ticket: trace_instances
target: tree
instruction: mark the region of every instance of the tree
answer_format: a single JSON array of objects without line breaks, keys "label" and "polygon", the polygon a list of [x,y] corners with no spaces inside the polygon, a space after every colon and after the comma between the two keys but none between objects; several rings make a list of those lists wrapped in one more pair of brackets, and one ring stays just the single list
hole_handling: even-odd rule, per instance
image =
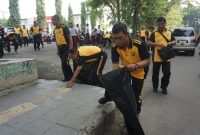
[{"label": "tree", "polygon": [[168,12],[166,16],[167,24],[167,28],[171,30],[172,30],[177,27],[179,27],[183,25],[182,22],[183,24],[183,15],[184,17],[183,11],[180,5],[181,4],[176,4],[172,6],[172,7]]},{"label": "tree", "polygon": [[61,13],[62,9],[62,0],[55,0],[55,3],[56,15],[58,15],[61,19],[62,15]]},{"label": "tree", "polygon": [[200,31],[200,7],[197,7],[191,4],[189,4],[185,9],[184,7],[184,11],[183,24],[186,26],[194,27],[196,31]]},{"label": "tree", "polygon": [[46,20],[45,7],[44,0],[36,0],[36,7],[37,19],[39,26],[39,27],[44,28],[45,26]]},{"label": "tree", "polygon": [[56,14],[57,15],[59,16],[62,24],[67,24],[67,22],[65,18],[63,17],[61,12],[62,10],[62,0],[55,0],[55,4]]},{"label": "tree", "polygon": [[87,3],[83,2],[81,4],[81,29],[84,30],[86,26],[87,15],[86,10],[86,4]]},{"label": "tree", "polygon": [[20,19],[19,8],[19,0],[9,0],[9,9],[10,15],[8,21],[8,26],[12,27],[16,25],[16,24],[20,24],[21,23]]},{"label": "tree", "polygon": [[73,23],[74,25],[73,13],[72,9],[70,4],[69,3],[68,10],[68,23]]},{"label": "tree", "polygon": [[0,19],[0,24],[4,27],[8,26],[7,25],[7,21],[9,20],[5,19]]},{"label": "tree", "polygon": [[103,19],[103,15],[104,17],[103,12],[103,7],[102,6],[97,8],[92,8],[90,4],[90,2],[86,2],[86,10],[88,13],[90,18],[91,24],[92,29],[95,28],[97,20],[101,21],[99,22],[104,22],[102,21]]},{"label": "tree", "polygon": [[[118,22],[122,21],[121,20],[121,11],[120,4],[121,6],[125,6],[126,5],[122,5],[122,2],[125,0],[89,0],[91,6],[93,9],[103,6],[101,7],[108,8],[110,10],[108,14],[107,14],[109,19],[111,20],[111,23]],[[131,0],[127,0],[129,1]]]}]

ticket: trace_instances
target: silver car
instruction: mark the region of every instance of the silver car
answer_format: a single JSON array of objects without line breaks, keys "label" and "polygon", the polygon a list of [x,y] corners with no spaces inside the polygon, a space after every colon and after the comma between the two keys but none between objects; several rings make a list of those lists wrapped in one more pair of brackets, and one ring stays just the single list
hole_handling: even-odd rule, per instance
[{"label": "silver car", "polygon": [[195,31],[193,27],[182,27],[174,29],[174,31],[173,32],[176,40],[176,44],[177,45],[173,46],[173,50],[176,51],[184,51],[189,52],[191,56],[194,56],[195,52]]}]

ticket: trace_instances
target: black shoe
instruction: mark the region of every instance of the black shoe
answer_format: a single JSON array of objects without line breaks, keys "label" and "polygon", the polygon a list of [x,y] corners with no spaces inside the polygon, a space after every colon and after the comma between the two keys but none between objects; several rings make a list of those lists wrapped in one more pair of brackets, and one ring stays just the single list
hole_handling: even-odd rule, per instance
[{"label": "black shoe", "polygon": [[168,93],[167,89],[165,88],[163,89],[162,90],[162,94],[167,95]]},{"label": "black shoe", "polygon": [[158,91],[158,89],[157,88],[153,88],[153,92],[157,93]]},{"label": "black shoe", "polygon": [[112,101],[110,99],[103,97],[101,98],[97,101],[101,104],[104,104],[109,101]]}]

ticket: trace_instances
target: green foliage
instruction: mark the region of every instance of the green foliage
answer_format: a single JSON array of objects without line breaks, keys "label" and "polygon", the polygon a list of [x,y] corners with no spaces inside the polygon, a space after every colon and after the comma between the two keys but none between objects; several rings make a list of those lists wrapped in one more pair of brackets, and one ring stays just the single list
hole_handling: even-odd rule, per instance
[{"label": "green foliage", "polygon": [[146,27],[147,29],[154,30],[155,26],[155,22],[158,17],[163,16],[165,15],[165,11],[164,10],[167,6],[167,0],[159,1],[161,0],[144,0],[144,1],[141,8],[141,15],[139,19],[140,19],[140,25]]},{"label": "green foliage", "polygon": [[55,0],[55,4],[56,14],[57,15],[59,16],[62,24],[67,25],[67,20],[63,17],[61,12],[62,10],[62,0]]},{"label": "green foliage", "polygon": [[174,28],[182,26],[183,20],[183,13],[180,5],[176,4],[177,5],[173,5],[173,6],[169,11],[166,16],[167,24],[167,28],[171,30],[175,29]]},{"label": "green foliage", "polygon": [[[155,29],[155,25],[156,25],[155,21],[158,17],[162,16],[167,17],[169,23],[169,27],[172,28],[172,26],[180,25],[182,21],[181,18],[182,17],[181,10],[180,6],[178,6],[182,0],[131,0],[88,0],[92,9],[102,8],[105,12],[106,11],[108,15],[108,19],[111,20],[111,24],[115,23],[118,19],[117,14],[120,13],[120,20],[121,22],[125,22],[128,26],[135,30],[140,28],[140,26],[143,26],[148,29],[153,30]],[[174,19],[173,17],[173,12],[177,13],[177,16],[176,14]],[[120,3],[118,7],[118,2]],[[109,9],[110,10],[105,10],[105,9]]]},{"label": "green foliage", "polygon": [[8,20],[6,19],[0,19],[0,23],[3,27],[7,27],[8,26],[7,23]]},{"label": "green foliage", "polygon": [[[91,21],[91,25],[92,29],[96,27],[96,23],[98,19],[100,22],[100,23],[104,22],[102,21],[104,16],[103,13],[103,7],[101,6],[97,8],[92,8],[90,4],[90,2],[86,2],[86,6],[88,13],[89,11],[89,16]],[[101,25],[103,24],[99,24]]]},{"label": "green foliage", "polygon": [[200,7],[192,6],[194,5],[190,4],[184,9],[184,13],[185,15],[183,19],[183,24],[186,26],[194,27],[196,31],[200,31]]},{"label": "green foliage", "polygon": [[68,10],[68,23],[73,23],[74,25],[73,13],[72,9],[70,4],[69,3]]},{"label": "green foliage", "polygon": [[60,16],[58,17],[62,17],[61,10],[62,12],[62,0],[55,0],[55,4],[56,14]]},{"label": "green foliage", "polygon": [[45,7],[44,0],[36,0],[36,7],[37,19],[39,27],[44,28],[46,21]]},{"label": "green foliage", "polygon": [[107,13],[106,16],[107,14],[109,21],[110,19],[112,24],[113,23],[117,21],[117,1],[115,0],[88,0],[89,4],[94,11],[96,9],[99,8],[105,9],[107,8],[110,10],[107,10]]},{"label": "green foliage", "polygon": [[17,24],[19,24],[20,26],[21,21],[20,21],[19,6],[19,0],[9,0],[9,8],[10,16],[8,20],[8,26],[13,27]]},{"label": "green foliage", "polygon": [[87,3],[83,2],[81,4],[81,29],[84,30],[86,26],[87,13],[86,12],[86,4]]}]

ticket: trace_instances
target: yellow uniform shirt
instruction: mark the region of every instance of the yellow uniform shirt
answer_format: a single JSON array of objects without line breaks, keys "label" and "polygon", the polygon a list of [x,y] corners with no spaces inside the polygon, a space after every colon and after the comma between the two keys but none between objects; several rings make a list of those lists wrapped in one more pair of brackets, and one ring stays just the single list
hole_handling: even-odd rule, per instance
[{"label": "yellow uniform shirt", "polygon": [[93,62],[97,60],[101,55],[102,50],[100,50],[102,49],[96,46],[82,46],[78,48],[78,52],[79,58],[77,63],[79,64],[77,65],[83,65],[84,63]]},{"label": "yellow uniform shirt", "polygon": [[24,28],[26,29],[22,29],[22,33],[23,31],[22,36],[24,37],[28,37],[28,29]]},{"label": "yellow uniform shirt", "polygon": [[111,38],[111,34],[106,34],[104,38],[109,39]]},{"label": "yellow uniform shirt", "polygon": [[146,30],[140,30],[140,37],[146,37]]},{"label": "yellow uniform shirt", "polygon": [[[141,42],[140,40],[136,40],[134,39],[125,50],[117,47],[118,46],[113,46],[112,49],[112,62],[114,63],[119,62],[119,58],[121,59],[122,65],[126,67],[127,66],[131,64],[135,64],[143,60],[148,59],[150,58],[146,45]],[[137,68],[137,69],[131,72],[131,76],[132,76],[138,79],[144,79],[144,68]]]},{"label": "yellow uniform shirt", "polygon": [[[149,39],[151,42],[157,43],[161,43],[165,45],[166,46],[167,46],[167,42],[163,36],[157,31],[156,31],[152,33]],[[160,47],[156,46],[154,47],[153,56],[153,61],[156,62],[163,62],[158,53],[158,49],[159,50],[162,48]],[[170,42],[175,40],[175,39],[172,32],[168,30],[165,31],[161,33],[170,41]]]},{"label": "yellow uniform shirt", "polygon": [[39,26],[34,26],[31,28],[32,34],[33,36],[38,35],[40,33],[40,29]]},{"label": "yellow uniform shirt", "polygon": [[17,34],[21,34],[21,28],[14,28],[15,33]]},{"label": "yellow uniform shirt", "polygon": [[54,34],[56,39],[56,42],[58,46],[62,45],[66,45],[68,41],[70,36],[70,32],[68,28],[66,26],[62,25],[60,25],[60,26],[55,28],[54,30]]}]

